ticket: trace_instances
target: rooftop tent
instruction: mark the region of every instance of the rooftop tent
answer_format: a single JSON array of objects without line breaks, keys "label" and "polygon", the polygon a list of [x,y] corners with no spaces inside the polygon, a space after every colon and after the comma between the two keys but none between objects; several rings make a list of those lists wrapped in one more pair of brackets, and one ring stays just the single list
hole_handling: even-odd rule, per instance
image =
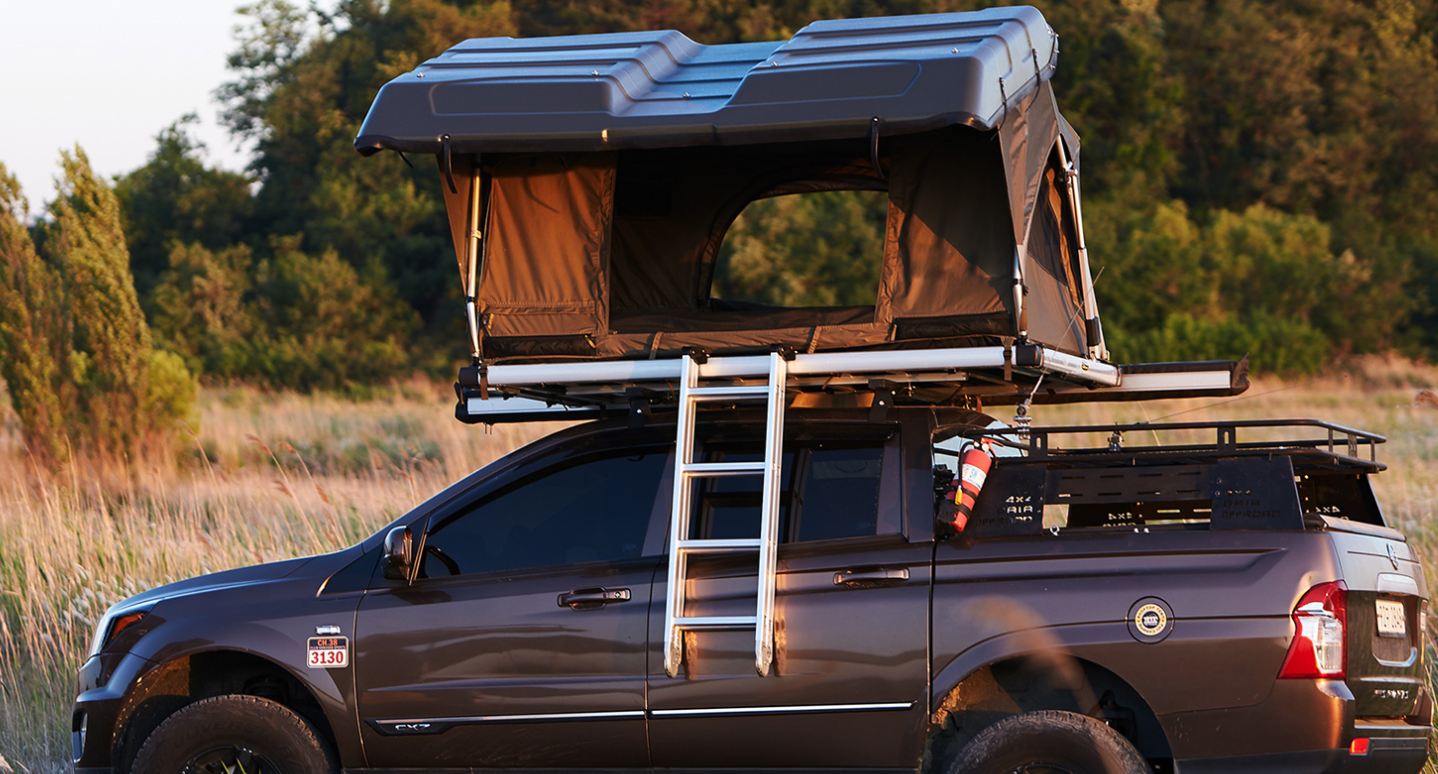
[{"label": "rooftop tent", "polygon": [[[386,149],[436,154],[465,292],[474,299],[474,347],[485,362],[664,356],[690,346],[721,354],[765,350],[776,344],[809,351],[989,344],[1014,337],[1083,356],[1104,356],[1078,222],[1076,136],[1059,114],[1048,82],[1057,60],[1057,40],[1036,9],[1007,8],[968,13],[817,22],[781,42],[704,46],[673,32],[466,41],[383,87],[355,143],[363,154]],[[873,303],[832,307],[773,307],[713,298],[715,263],[724,236],[746,204],[770,197],[840,189],[887,192],[888,202]]]}]

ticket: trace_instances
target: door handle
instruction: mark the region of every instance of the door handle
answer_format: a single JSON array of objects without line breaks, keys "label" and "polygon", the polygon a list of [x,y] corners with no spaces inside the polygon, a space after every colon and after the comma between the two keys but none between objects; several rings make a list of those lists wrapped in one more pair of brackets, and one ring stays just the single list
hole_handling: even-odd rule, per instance
[{"label": "door handle", "polygon": [[860,567],[846,569],[836,573],[833,578],[834,585],[852,587],[867,587],[890,584],[901,583],[909,579],[909,570],[905,568]]},{"label": "door handle", "polygon": [[570,592],[558,594],[557,603],[559,607],[569,607],[576,610],[600,608],[607,604],[629,601],[631,597],[631,592],[629,588],[607,589],[600,587],[574,589]]}]

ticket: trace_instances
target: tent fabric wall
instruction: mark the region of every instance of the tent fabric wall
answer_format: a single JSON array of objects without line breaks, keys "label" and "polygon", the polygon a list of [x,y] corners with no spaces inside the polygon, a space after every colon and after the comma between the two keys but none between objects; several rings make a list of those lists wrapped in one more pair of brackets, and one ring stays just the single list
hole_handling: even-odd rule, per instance
[{"label": "tent fabric wall", "polygon": [[1071,207],[1067,207],[1064,174],[1059,169],[1055,159],[1042,176],[1029,240],[1025,250],[1024,277],[1029,290],[1027,320],[1029,337],[1073,354],[1082,354],[1086,343],[1076,231]]},{"label": "tent fabric wall", "polygon": [[608,316],[606,280],[615,160],[613,153],[511,155],[486,165],[492,181],[478,304],[486,336],[556,336],[598,334]]},{"label": "tent fabric wall", "polygon": [[[1058,113],[1046,83],[1012,109],[996,132],[959,127],[881,138],[878,169],[866,143],[853,140],[604,152],[488,154],[477,168],[467,156],[455,156],[456,194],[441,181],[462,272],[466,269],[471,180],[480,172],[488,192],[477,305],[482,329],[481,353],[486,361],[673,356],[686,346],[722,353],[763,351],[776,344],[804,351],[891,347],[979,345],[1019,336],[1026,324],[1030,340],[1077,354],[1086,352],[1082,273],[1068,187],[1053,148],[1061,140],[1076,161],[1077,137]],[[872,307],[781,308],[729,303],[710,297],[716,255],[726,232],[743,207],[758,198],[801,192],[848,189],[889,190],[879,289]],[[1027,290],[1022,322],[1015,307],[1014,268],[1018,260]]]},{"label": "tent fabric wall", "polygon": [[1020,245],[1025,244],[1037,203],[1042,176],[1047,165],[1049,156],[1060,134],[1059,115],[1051,84],[1045,82],[1010,111],[999,128],[998,133],[1003,150],[1012,225],[1015,242]]},{"label": "tent fabric wall", "polygon": [[469,154],[451,157],[451,176],[456,188],[452,192],[444,175],[444,155],[436,155],[442,181],[441,188],[458,264],[462,284],[468,283],[469,251],[470,246],[467,234],[468,220],[472,205],[472,194],[474,171],[474,157]]},{"label": "tent fabric wall", "polygon": [[[990,136],[963,129],[950,129],[893,139],[889,214],[886,227],[884,271],[881,281],[878,317],[883,322],[908,320],[907,331],[926,329],[930,336],[944,329],[943,320],[951,334],[1010,332],[1014,313],[1012,297],[1014,244],[1008,228],[1008,205],[1003,195],[1005,174],[998,148]],[[911,323],[926,320],[930,325],[915,328]]]},{"label": "tent fabric wall", "polygon": [[883,189],[883,182],[872,167],[863,144],[851,143],[797,143],[717,149],[704,147],[621,153],[618,172],[612,256],[611,327],[627,331],[629,318],[664,313],[686,318],[675,322],[681,327],[693,322],[692,316],[715,311],[710,295],[716,257],[725,232],[747,204],[762,197],[807,191],[846,189]]}]

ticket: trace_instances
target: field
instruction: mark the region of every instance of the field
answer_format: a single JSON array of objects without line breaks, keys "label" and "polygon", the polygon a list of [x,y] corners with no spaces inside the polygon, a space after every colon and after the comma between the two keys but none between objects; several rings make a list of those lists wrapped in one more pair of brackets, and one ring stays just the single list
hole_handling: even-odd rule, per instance
[{"label": "field", "polygon": [[[36,474],[24,454],[16,418],[0,400],[0,773],[69,771],[69,711],[75,675],[97,617],[114,601],[158,584],[242,565],[327,551],[356,542],[448,483],[544,431],[544,427],[472,428],[453,421],[449,386],[413,380],[354,398],[266,393],[247,388],[208,389],[202,394],[200,422],[184,450],[170,457],[121,465],[76,465],[58,476]],[[1438,405],[1414,400],[1420,389],[1438,386],[1438,370],[1395,361],[1372,360],[1356,364],[1346,374],[1308,385],[1259,380],[1244,398],[1203,409],[1216,400],[1035,408],[1036,424],[1086,422],[1314,416],[1385,434],[1391,440],[1379,453],[1391,468],[1375,480],[1390,521],[1405,531],[1424,557],[1431,585],[1438,556]],[[1006,419],[1012,411],[1000,406],[991,413]]]}]

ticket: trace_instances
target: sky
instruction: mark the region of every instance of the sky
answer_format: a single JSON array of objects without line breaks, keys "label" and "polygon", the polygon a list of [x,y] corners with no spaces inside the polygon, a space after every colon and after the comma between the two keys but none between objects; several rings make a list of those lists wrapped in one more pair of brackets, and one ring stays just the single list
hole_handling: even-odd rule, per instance
[{"label": "sky", "polygon": [[208,163],[232,170],[242,170],[250,156],[236,146],[218,120],[219,107],[212,92],[230,78],[225,58],[235,48],[233,29],[241,20],[234,9],[253,0],[0,0],[0,162],[19,179],[34,215],[43,202],[53,199],[60,149],[81,145],[97,172],[109,178],[142,166],[155,146],[155,135],[188,112],[197,113],[202,122],[193,134],[208,146]]}]

